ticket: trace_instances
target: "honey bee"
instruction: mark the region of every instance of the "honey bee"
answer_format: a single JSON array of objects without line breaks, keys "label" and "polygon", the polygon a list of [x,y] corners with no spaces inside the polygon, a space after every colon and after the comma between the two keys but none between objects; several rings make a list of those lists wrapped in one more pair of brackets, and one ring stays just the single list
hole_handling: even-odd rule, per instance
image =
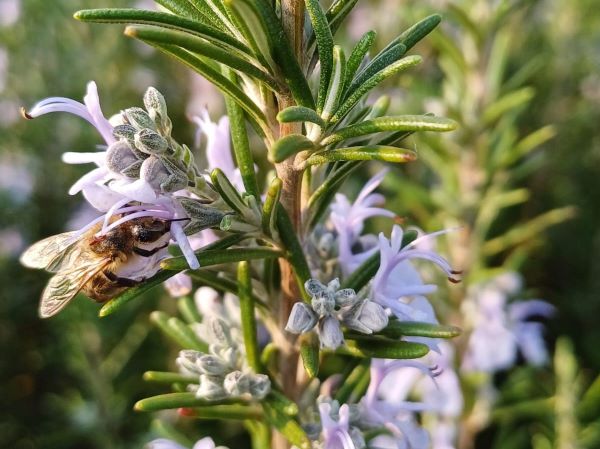
[{"label": "honey bee", "polygon": [[26,267],[46,270],[55,273],[43,291],[39,308],[40,318],[48,318],[60,312],[80,291],[90,298],[100,302],[104,302],[116,296],[128,288],[138,284],[158,271],[160,259],[164,257],[165,252],[160,250],[167,247],[170,237],[169,233],[171,220],[167,220],[150,217],[132,219],[118,225],[102,235],[97,235],[103,225],[99,223],[84,233],[68,232],[52,236],[35,243],[22,254],[20,261]]}]

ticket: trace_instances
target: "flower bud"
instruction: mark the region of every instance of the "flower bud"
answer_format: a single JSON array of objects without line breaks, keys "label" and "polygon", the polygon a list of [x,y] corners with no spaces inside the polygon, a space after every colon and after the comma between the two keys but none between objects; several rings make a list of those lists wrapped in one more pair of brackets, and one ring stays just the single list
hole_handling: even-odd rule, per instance
[{"label": "flower bud", "polygon": [[198,389],[196,392],[196,398],[203,398],[211,400],[218,400],[226,398],[228,395],[223,386],[223,378],[219,376],[213,376],[202,374],[200,377],[200,384]]},{"label": "flower bud", "polygon": [[160,191],[163,183],[167,181],[169,174],[167,170],[160,159],[154,156],[150,156],[144,161],[140,170],[140,178],[146,181],[156,190]]},{"label": "flower bud", "polygon": [[250,376],[241,372],[236,370],[226,375],[223,384],[225,391],[231,396],[237,397],[246,394],[250,394]]},{"label": "flower bud", "polygon": [[293,307],[288,320],[285,330],[291,333],[298,334],[304,333],[310,331],[316,325],[318,318],[311,308],[306,303],[300,302],[296,302]]},{"label": "flower bud", "polygon": [[154,122],[147,112],[141,108],[137,107],[133,107],[125,110],[124,113],[126,117],[129,124],[136,128],[137,130],[141,130],[145,128],[148,128],[152,130],[157,130]]},{"label": "flower bud", "polygon": [[161,190],[168,192],[174,192],[186,188],[188,184],[188,177],[186,171],[184,170],[169,159],[170,158],[162,157],[161,161],[163,165],[169,174],[168,178],[163,182],[161,184]]},{"label": "flower bud", "polygon": [[231,346],[222,349],[219,354],[226,364],[227,363],[229,367],[234,367],[238,366],[240,355],[237,347]]},{"label": "flower bud", "polygon": [[318,327],[320,343],[321,343],[321,348],[335,349],[344,343],[344,337],[338,320],[334,316],[330,315],[322,319]]},{"label": "flower bud", "polygon": [[346,307],[354,305],[360,299],[358,299],[354,290],[349,288],[337,290],[334,296],[336,304],[341,307]]},{"label": "flower bud", "polygon": [[271,384],[270,380],[268,376],[263,374],[256,374],[251,377],[250,382],[250,392],[252,396],[257,399],[262,399],[270,392],[271,388]]},{"label": "flower bud", "polygon": [[149,87],[146,92],[143,98],[144,105],[150,116],[154,121],[158,129],[162,131],[164,135],[169,135],[171,131],[171,122],[169,118],[166,103],[164,97],[158,90],[153,87]]},{"label": "flower bud", "polygon": [[333,293],[339,289],[340,285],[340,283],[339,278],[336,278],[334,279],[328,283],[327,287],[327,291],[331,293]]},{"label": "flower bud", "polygon": [[117,141],[109,146],[106,153],[106,166],[112,171],[120,174],[125,170],[126,170],[139,160],[125,141]]},{"label": "flower bud", "polygon": [[200,374],[199,367],[197,363],[198,359],[203,355],[201,352],[193,350],[181,350],[176,360],[176,364],[179,366],[182,371],[192,374]]},{"label": "flower bud", "polygon": [[138,132],[134,136],[134,140],[136,148],[145,153],[152,155],[158,155],[167,152],[168,148],[168,141],[155,131],[146,128]]},{"label": "flower bud", "polygon": [[118,140],[125,139],[130,146],[134,146],[134,137],[137,131],[132,125],[126,124],[121,124],[123,125],[118,125],[113,128],[113,136]]},{"label": "flower bud", "polygon": [[177,198],[179,202],[185,210],[186,214],[191,220],[185,227],[186,234],[191,235],[201,230],[219,225],[226,215],[225,213],[215,208],[207,206],[196,200],[189,198]]},{"label": "flower bud", "polygon": [[383,307],[372,301],[366,300],[356,305],[344,315],[342,319],[345,325],[353,329],[366,334],[370,334],[379,331],[387,326],[388,322],[388,317]]},{"label": "flower bud", "polygon": [[208,324],[208,333],[209,331],[208,340],[216,344],[226,347],[232,345],[231,336],[226,324],[222,319],[215,317],[211,317]]},{"label": "flower bud", "polygon": [[197,364],[201,372],[208,375],[219,376],[223,375],[227,372],[229,368],[225,362],[219,358],[213,355],[203,355],[197,360]]},{"label": "flower bud", "polygon": [[330,314],[334,312],[336,304],[333,295],[329,294],[324,294],[317,296],[313,297],[311,304],[312,308],[317,315],[321,318]]},{"label": "flower bud", "polygon": [[304,285],[306,291],[309,295],[314,296],[321,295],[326,290],[326,286],[316,279],[312,279],[307,280]]}]

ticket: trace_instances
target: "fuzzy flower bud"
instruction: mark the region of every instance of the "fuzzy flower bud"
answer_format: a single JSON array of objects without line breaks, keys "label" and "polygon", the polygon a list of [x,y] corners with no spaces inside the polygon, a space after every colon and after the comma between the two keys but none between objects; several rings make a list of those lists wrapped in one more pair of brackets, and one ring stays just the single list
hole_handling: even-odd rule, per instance
[{"label": "fuzzy flower bud", "polygon": [[121,173],[129,168],[133,165],[139,162],[139,160],[125,141],[117,141],[109,146],[106,153],[106,164],[109,169],[110,170],[115,173]]},{"label": "fuzzy flower bud", "polygon": [[254,398],[258,399],[262,399],[270,392],[271,388],[271,384],[270,380],[268,376],[263,374],[256,374],[251,377],[250,382],[250,393]]},{"label": "fuzzy flower bud", "polygon": [[203,354],[194,350],[181,350],[176,360],[176,363],[184,373],[189,374],[200,374],[201,372],[197,363],[198,359]]},{"label": "fuzzy flower bud", "polygon": [[152,155],[159,155],[168,151],[168,141],[155,131],[146,128],[138,132],[134,136],[134,141],[136,148],[145,153]]},{"label": "fuzzy flower bud", "polygon": [[202,355],[196,362],[198,366],[202,373],[208,375],[217,376],[224,375],[228,371],[229,367],[224,361],[217,357],[212,355]]},{"label": "fuzzy flower bud", "polygon": [[319,337],[322,348],[336,349],[338,347],[344,344],[344,337],[338,320],[334,316],[330,315],[320,321],[318,329],[319,331]]},{"label": "fuzzy flower bud", "polygon": [[134,127],[139,130],[146,128],[153,130],[157,130],[154,122],[147,112],[141,108],[137,107],[132,107],[125,110],[124,114],[128,122]]},{"label": "fuzzy flower bud", "polygon": [[196,392],[196,397],[201,398],[212,400],[219,400],[228,397],[228,393],[226,391],[223,386],[223,381],[222,377],[218,376],[213,376],[202,374],[200,377],[200,384],[198,389]]},{"label": "fuzzy flower bud", "polygon": [[249,375],[245,374],[240,371],[233,371],[225,376],[223,384],[225,391],[231,396],[242,396],[250,393],[250,382]]},{"label": "fuzzy flower bud", "polygon": [[318,318],[314,311],[305,303],[301,302],[296,302],[293,307],[288,320],[285,330],[295,334],[299,334],[307,332],[314,328],[317,323]]},{"label": "fuzzy flower bud", "polygon": [[161,133],[166,136],[170,135],[172,126],[171,121],[168,116],[167,106],[164,97],[158,90],[153,87],[149,87],[146,92],[143,98],[144,105],[149,115],[154,122]]},{"label": "fuzzy flower bud", "polygon": [[351,309],[343,315],[343,323],[350,328],[366,334],[370,334],[379,331],[387,326],[388,322],[388,317],[383,307],[369,300],[365,300],[357,304]]}]

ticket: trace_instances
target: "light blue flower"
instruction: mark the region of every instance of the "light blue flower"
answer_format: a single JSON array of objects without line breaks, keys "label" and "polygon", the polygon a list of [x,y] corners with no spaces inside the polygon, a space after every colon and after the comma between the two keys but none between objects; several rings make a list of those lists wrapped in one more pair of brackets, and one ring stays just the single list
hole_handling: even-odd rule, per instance
[{"label": "light blue flower", "polygon": [[547,302],[540,300],[528,300],[508,304],[508,298],[518,293],[521,287],[520,277],[515,273],[505,273],[484,284],[477,285],[470,289],[468,297],[463,306],[463,311],[472,330],[470,336],[462,368],[467,371],[478,371],[491,373],[512,367],[516,361],[518,351],[520,350],[526,361],[536,366],[545,364],[548,360],[548,354],[543,337],[543,325],[538,322],[527,321],[530,317],[536,316],[549,318],[554,312],[555,308]]}]

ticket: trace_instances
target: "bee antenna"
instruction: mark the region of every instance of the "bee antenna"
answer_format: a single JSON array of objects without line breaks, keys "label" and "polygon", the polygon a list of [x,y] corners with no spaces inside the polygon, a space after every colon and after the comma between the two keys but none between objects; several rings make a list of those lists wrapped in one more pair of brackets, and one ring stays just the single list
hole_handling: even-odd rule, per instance
[{"label": "bee antenna", "polygon": [[172,219],[164,220],[169,223],[183,221],[190,220],[191,222],[191,218],[187,218],[188,217],[184,218]]}]

